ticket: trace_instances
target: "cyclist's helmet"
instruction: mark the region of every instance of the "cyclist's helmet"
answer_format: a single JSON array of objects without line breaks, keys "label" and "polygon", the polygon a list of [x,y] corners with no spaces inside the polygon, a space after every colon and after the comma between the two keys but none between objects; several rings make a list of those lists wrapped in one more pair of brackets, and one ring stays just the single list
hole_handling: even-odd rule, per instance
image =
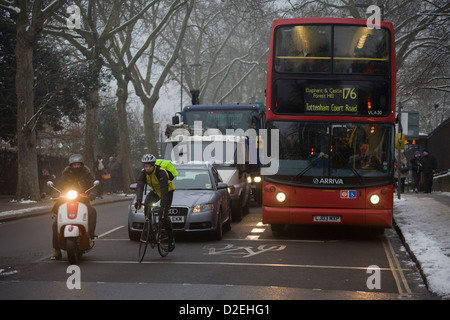
[{"label": "cyclist's helmet", "polygon": [[79,163],[84,164],[83,156],[79,154],[74,154],[69,157],[69,165],[73,164],[74,163]]},{"label": "cyclist's helmet", "polygon": [[155,165],[156,161],[157,160],[155,156],[151,154],[144,154],[142,157],[141,162],[144,164],[150,164]]}]

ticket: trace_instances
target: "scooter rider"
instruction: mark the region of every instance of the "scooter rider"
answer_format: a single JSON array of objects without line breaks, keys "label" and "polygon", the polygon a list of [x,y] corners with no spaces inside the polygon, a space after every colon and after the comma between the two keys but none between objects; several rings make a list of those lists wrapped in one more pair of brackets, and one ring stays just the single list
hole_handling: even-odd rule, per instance
[{"label": "scooter rider", "polygon": [[167,231],[169,239],[169,251],[173,251],[175,247],[173,232],[171,221],[168,215],[168,212],[173,200],[173,195],[175,188],[171,180],[169,180],[167,171],[163,168],[157,165],[156,164],[156,157],[151,154],[144,154],[141,160],[145,168],[140,173],[137,180],[137,190],[136,188],[137,199],[135,205],[136,209],[140,208],[142,204],[142,197],[145,183],[149,185],[151,189],[151,193],[146,198],[144,203],[146,215],[149,214],[148,208],[150,208],[152,203],[154,203],[160,200],[160,207],[162,211],[162,220]]},{"label": "scooter rider", "polygon": [[[72,154],[69,159],[69,165],[63,171],[62,175],[57,184],[57,188],[64,193],[71,189],[73,189],[81,193],[93,186],[95,179],[89,168],[84,165],[83,157],[79,154]],[[57,221],[56,216],[59,207],[62,203],[61,201],[57,201],[52,210],[55,215],[55,218],[53,224],[53,246],[55,250],[54,254],[51,257],[52,260],[57,260],[61,258],[61,251],[58,244],[57,227]],[[97,213],[94,207],[93,208],[87,199],[85,203],[88,209],[88,225],[91,238],[95,238],[95,230],[97,217]],[[89,194],[89,199],[92,200],[96,198],[97,191],[95,187]]]}]

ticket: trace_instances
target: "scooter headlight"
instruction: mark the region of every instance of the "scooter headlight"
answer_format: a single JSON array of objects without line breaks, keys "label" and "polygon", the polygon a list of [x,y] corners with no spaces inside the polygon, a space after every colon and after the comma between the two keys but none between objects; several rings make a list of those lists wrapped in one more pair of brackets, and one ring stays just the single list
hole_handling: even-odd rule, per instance
[{"label": "scooter headlight", "polygon": [[70,190],[67,194],[67,198],[71,200],[73,200],[77,198],[78,197],[78,193],[74,190]]}]

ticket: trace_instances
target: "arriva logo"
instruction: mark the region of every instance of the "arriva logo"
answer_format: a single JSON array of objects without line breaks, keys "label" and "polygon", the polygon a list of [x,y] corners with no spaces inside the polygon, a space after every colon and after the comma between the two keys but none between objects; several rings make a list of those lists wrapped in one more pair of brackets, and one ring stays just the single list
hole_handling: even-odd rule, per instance
[{"label": "arriva logo", "polygon": [[344,184],[343,179],[333,178],[325,178],[317,179],[319,178],[314,178],[313,180],[314,184],[322,184],[333,185]]}]

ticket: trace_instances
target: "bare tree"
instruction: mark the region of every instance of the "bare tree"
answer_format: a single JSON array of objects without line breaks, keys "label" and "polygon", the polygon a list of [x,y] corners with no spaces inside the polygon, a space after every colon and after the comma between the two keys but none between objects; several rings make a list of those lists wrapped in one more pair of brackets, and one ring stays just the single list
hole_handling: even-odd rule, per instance
[{"label": "bare tree", "polygon": [[[92,167],[97,152],[98,122],[99,90],[101,87],[101,74],[104,64],[102,53],[106,50],[106,45],[112,38],[116,34],[136,22],[153,3],[148,4],[139,12],[127,20],[121,21],[120,16],[126,1],[122,0],[117,1],[109,0],[105,1],[93,0],[84,1],[76,0],[75,3],[80,10],[80,28],[69,29],[66,24],[68,18],[65,11],[60,12],[56,17],[56,21],[46,27],[46,33],[64,39],[74,47],[82,57],[78,58],[84,63],[83,69],[86,76],[85,88],[86,114],[86,124],[84,149],[85,161],[87,165]],[[106,19],[99,19],[100,16],[106,17]]]},{"label": "bare tree", "polygon": [[200,103],[248,102],[255,99],[264,100],[265,74],[269,40],[268,33],[272,20],[276,17],[273,7],[273,1],[228,1],[219,3],[208,1],[197,1],[180,55],[180,64],[184,66],[201,64],[201,68],[183,67],[184,75],[182,84],[181,77],[177,72],[182,69],[174,70],[173,79],[179,82],[185,92],[189,93],[189,89],[200,89]]},{"label": "bare tree", "polygon": [[[151,23],[152,31],[138,51],[128,63],[129,65],[133,66],[131,74],[131,80],[137,94],[144,106],[144,113],[143,113],[146,141],[149,152],[157,154],[158,150],[155,133],[154,126],[153,110],[159,98],[160,91],[171,69],[178,58],[178,54],[184,38],[188,23],[194,4],[193,0],[187,1],[173,1],[169,8],[165,8],[164,3],[159,2],[157,7],[153,7],[152,14],[148,19]],[[161,31],[172,16],[170,23],[177,26],[178,33],[168,42],[175,44],[172,47],[168,46],[167,39],[160,37]],[[186,10],[179,10],[183,7]],[[161,57],[156,56],[161,53]]]},{"label": "bare tree", "polygon": [[[117,101],[116,106],[118,117],[118,126],[120,145],[120,162],[122,166],[122,179],[125,190],[127,189],[131,182],[134,182],[134,176],[132,171],[129,132],[127,117],[128,86],[131,79],[131,74],[137,60],[143,53],[143,50],[138,50],[133,57],[131,52],[131,48],[133,37],[139,37],[140,30],[136,32],[135,27],[138,20],[134,20],[133,23],[127,25],[127,27],[116,34],[109,42],[107,49],[103,51],[103,55],[107,61],[107,65],[110,69],[117,82],[117,87],[116,91]],[[140,8],[139,2],[133,1],[129,1],[127,10],[121,14],[121,19],[125,21],[131,21],[135,15],[143,10],[148,10],[156,5],[157,1],[152,2],[143,8]],[[101,14],[100,17],[107,22],[107,17]]]},{"label": "bare tree", "polygon": [[48,22],[51,17],[65,2],[61,0],[52,2],[47,6],[45,6],[46,1],[42,0],[29,1],[25,0],[12,1],[0,0],[0,9],[7,11],[16,24],[16,39],[17,41],[15,50],[17,67],[16,76],[17,114],[18,169],[18,184],[16,194],[16,199],[28,198],[39,201],[40,197],[38,178],[36,149],[36,133],[35,129],[39,115],[39,110],[35,110],[34,99],[34,77],[33,54],[34,47],[41,35],[44,24]]}]

